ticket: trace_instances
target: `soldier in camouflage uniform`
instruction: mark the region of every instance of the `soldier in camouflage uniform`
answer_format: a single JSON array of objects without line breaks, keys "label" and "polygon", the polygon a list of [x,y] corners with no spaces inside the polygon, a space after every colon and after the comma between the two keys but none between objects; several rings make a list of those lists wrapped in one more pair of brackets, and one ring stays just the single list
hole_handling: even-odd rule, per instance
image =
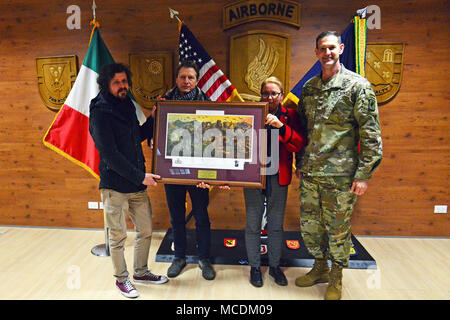
[{"label": "soldier in camouflage uniform", "polygon": [[[296,285],[303,287],[309,286],[322,282],[330,282],[324,299],[340,299],[342,288],[342,268],[348,266],[351,244],[351,217],[357,196],[363,194],[367,188],[367,183],[376,167],[380,164],[382,157],[382,145],[376,97],[369,81],[357,74],[346,69],[338,60],[344,49],[339,36],[336,32],[328,31],[317,36],[315,53],[322,65],[322,72],[305,83],[299,102],[299,111],[302,127],[306,128],[307,146],[296,156],[297,176],[301,177],[300,189],[301,229],[303,240],[308,250],[315,258],[314,268],[308,273],[296,279]],[[330,272],[326,259],[332,260],[332,267]]]}]

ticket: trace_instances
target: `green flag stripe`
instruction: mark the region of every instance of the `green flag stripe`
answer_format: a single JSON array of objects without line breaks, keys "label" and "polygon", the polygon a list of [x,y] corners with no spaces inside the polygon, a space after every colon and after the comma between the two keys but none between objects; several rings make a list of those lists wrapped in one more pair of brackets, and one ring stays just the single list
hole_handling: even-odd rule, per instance
[{"label": "green flag stripe", "polygon": [[359,24],[355,17],[355,52],[355,63],[356,61],[355,72],[359,74],[360,74],[359,53]]},{"label": "green flag stripe", "polygon": [[115,62],[99,33],[98,29],[97,27],[94,31],[86,56],[83,62],[83,65],[98,73],[100,72],[101,68],[105,65],[110,64]]}]

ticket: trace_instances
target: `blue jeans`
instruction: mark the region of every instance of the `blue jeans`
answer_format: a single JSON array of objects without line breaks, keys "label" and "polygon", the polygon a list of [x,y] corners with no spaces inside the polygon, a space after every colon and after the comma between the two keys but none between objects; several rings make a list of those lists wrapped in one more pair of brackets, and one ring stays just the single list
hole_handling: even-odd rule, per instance
[{"label": "blue jeans", "polygon": [[195,219],[196,229],[196,236],[198,248],[198,253],[199,259],[205,259],[209,258],[210,252],[211,235],[210,228],[210,222],[207,209],[209,202],[209,189],[198,188],[194,185],[182,185],[164,184],[166,197],[170,213],[173,235],[175,251],[175,257],[181,258],[185,258],[187,244],[186,229],[186,191],[188,191],[191,199],[192,205],[193,215]]}]

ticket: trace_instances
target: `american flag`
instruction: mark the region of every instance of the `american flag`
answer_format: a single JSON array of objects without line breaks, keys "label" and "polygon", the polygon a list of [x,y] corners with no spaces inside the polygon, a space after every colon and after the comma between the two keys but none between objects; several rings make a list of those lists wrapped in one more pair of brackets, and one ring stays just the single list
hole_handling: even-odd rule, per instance
[{"label": "american flag", "polygon": [[224,74],[218,67],[212,58],[208,54],[189,29],[184,23],[179,23],[181,24],[179,40],[179,61],[188,60],[195,61],[199,68],[199,76],[198,87],[213,101],[230,101],[239,94],[235,88]]}]

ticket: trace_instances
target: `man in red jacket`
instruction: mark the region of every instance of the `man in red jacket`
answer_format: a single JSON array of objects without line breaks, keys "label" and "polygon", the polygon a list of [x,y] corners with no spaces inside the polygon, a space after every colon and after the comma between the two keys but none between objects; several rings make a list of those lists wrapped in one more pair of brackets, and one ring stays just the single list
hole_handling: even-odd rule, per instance
[{"label": "man in red jacket", "polygon": [[[296,110],[284,108],[281,103],[283,99],[283,85],[277,77],[269,77],[261,85],[261,101],[269,102],[269,113],[266,119],[266,129],[268,129],[268,152],[279,150],[279,166],[275,173],[266,176],[266,189],[244,188],[244,194],[246,209],[246,247],[250,268],[250,284],[260,288],[263,284],[260,266],[260,237],[262,217],[264,210],[264,200],[267,199],[268,238],[268,245],[269,273],[278,285],[287,286],[287,279],[279,266],[281,255],[284,215],[288,189],[292,176],[293,153],[301,150],[305,144],[305,139],[301,133],[298,116]],[[274,134],[278,134],[279,147],[270,144]],[[273,160],[277,155],[269,155]]]}]

